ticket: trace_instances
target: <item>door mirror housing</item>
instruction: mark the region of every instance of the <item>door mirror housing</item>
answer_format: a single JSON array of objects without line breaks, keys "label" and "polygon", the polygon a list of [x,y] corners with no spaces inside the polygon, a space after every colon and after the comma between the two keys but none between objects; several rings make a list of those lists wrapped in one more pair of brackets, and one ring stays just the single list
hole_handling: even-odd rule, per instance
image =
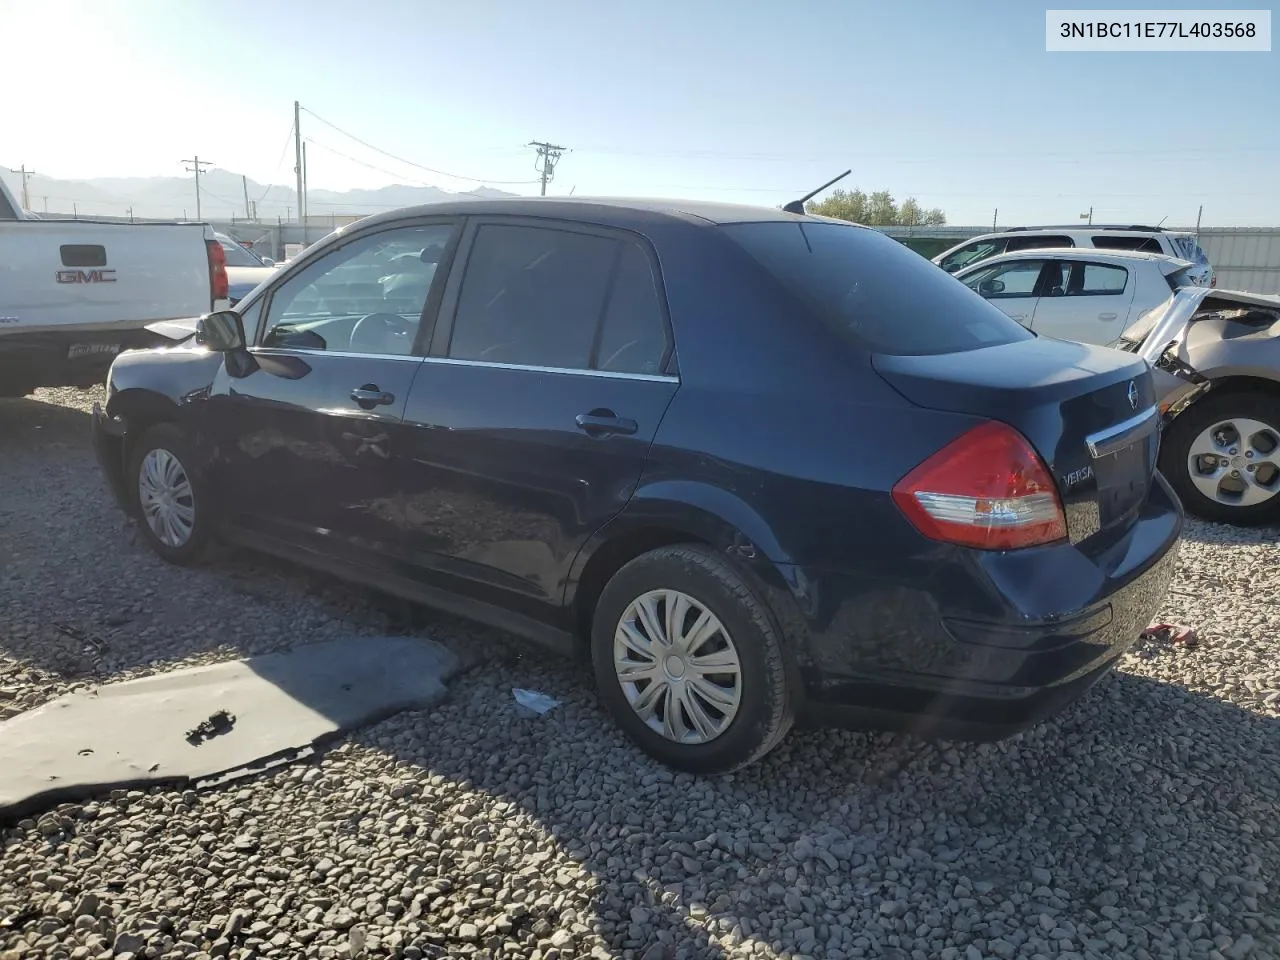
[{"label": "door mirror housing", "polygon": [[215,352],[229,353],[245,349],[245,338],[242,319],[237,312],[229,310],[213,312],[202,317],[196,323],[195,342]]},{"label": "door mirror housing", "polygon": [[1004,292],[1005,286],[1003,282],[997,279],[983,280],[979,285],[978,291],[982,297],[988,297],[999,294]]},{"label": "door mirror housing", "polygon": [[269,257],[263,257],[261,258],[263,265],[270,267],[274,267],[276,265],[274,260]]}]

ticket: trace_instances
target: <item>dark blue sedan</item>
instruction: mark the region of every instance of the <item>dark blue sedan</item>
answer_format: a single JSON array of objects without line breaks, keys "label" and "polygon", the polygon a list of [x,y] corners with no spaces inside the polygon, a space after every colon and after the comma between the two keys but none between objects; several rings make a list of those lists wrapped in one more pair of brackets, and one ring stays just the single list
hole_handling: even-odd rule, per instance
[{"label": "dark blue sedan", "polygon": [[1118,351],[1037,337],[919,255],[871,229],[773,209],[692,203],[541,198],[440,203],[369,217],[315,245],[229,312],[207,315],[182,347],[120,354],[94,419],[97,453],[115,494],[162,558],[195,563],[217,538],[248,545],[589,658],[604,706],[643,749],[678,769],[721,773],[757,760],[800,718],[966,739],[1000,739],[1060,710],[1107,672],[1153,616],[1168,586],[1184,514],[1155,465],[1160,428],[1150,374],[1143,360]]}]

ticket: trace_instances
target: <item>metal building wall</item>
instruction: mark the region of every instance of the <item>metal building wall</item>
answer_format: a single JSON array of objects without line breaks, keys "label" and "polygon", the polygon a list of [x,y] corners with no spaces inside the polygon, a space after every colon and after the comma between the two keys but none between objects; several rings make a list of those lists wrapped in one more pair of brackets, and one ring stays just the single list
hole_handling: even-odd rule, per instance
[{"label": "metal building wall", "polygon": [[1218,287],[1267,294],[1280,293],[1280,228],[1203,228],[1200,233],[1200,245],[1215,268]]}]

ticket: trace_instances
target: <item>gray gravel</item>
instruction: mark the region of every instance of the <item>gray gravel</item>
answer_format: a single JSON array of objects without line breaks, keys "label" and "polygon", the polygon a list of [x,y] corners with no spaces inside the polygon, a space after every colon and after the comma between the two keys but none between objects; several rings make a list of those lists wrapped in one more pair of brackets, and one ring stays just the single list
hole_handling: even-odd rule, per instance
[{"label": "gray gravel", "polygon": [[[1161,617],[1195,624],[1202,640],[1194,649],[1149,643],[1126,657],[1122,670],[1061,717],[1001,745],[930,744],[905,736],[800,730],[764,762],[736,777],[702,781],[668,771],[631,749],[599,711],[584,673],[464,624],[430,615],[414,628],[392,608],[331,580],[239,555],[200,572],[168,568],[136,541],[107,496],[87,444],[89,391],[44,391],[34,400],[0,403],[0,717],[83,684],[347,634],[417,629],[482,659],[434,712],[402,715],[358,733],[315,761],[216,789],[125,791],[58,808],[0,833],[0,958],[181,957],[656,957],[1160,958],[1280,957],[1280,663],[1276,657],[1280,560],[1274,531],[1246,533],[1191,523],[1176,583]],[[522,716],[511,700],[511,687],[535,687],[564,701],[545,717]]]}]

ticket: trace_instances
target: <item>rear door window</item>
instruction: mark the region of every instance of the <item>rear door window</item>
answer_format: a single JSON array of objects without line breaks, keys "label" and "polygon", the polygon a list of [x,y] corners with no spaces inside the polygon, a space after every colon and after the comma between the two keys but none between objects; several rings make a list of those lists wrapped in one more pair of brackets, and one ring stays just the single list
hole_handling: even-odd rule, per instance
[{"label": "rear door window", "polygon": [[1112,265],[1089,263],[1074,263],[1072,267],[1072,274],[1066,291],[1069,296],[1116,296],[1124,293],[1127,285],[1128,271],[1124,268]]},{"label": "rear door window", "polygon": [[1009,238],[1006,247],[1005,252],[1009,253],[1033,249],[1056,248],[1069,248],[1075,246],[1074,242],[1069,236],[1061,235],[1020,235]]},{"label": "rear door window", "polygon": [[522,366],[660,375],[670,348],[663,303],[652,259],[638,240],[558,228],[492,223],[479,226],[465,267],[448,354],[452,358]]},{"label": "rear door window", "polygon": [[722,225],[721,230],[745,250],[801,302],[809,306],[816,315],[865,350],[889,354],[912,355],[953,353],[1028,339],[1032,334],[950,275],[878,231],[844,224],[776,221]]}]

